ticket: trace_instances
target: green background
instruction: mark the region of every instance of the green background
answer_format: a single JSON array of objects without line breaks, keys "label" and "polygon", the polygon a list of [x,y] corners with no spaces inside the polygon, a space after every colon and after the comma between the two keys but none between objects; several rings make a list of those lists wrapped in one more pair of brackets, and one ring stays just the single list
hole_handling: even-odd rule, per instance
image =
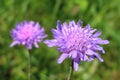
[{"label": "green background", "polygon": [[[11,35],[10,37],[10,32],[12,28],[15,28],[16,23],[23,22],[21,21],[28,20],[26,21],[34,20],[35,22],[39,22],[45,29],[46,34],[50,35],[45,39],[52,39],[52,34],[51,29],[56,27],[57,22],[58,18],[62,22],[68,21],[70,20],[74,20],[77,22],[80,18],[83,22],[83,25],[90,24],[92,28],[96,28],[98,30],[102,31],[102,33],[101,38],[106,39],[110,41],[110,44],[106,45],[101,45],[105,48],[106,54],[102,54],[100,53],[104,60],[103,64],[96,59],[94,61],[90,62],[81,62],[79,66],[79,70],[74,72],[73,76],[73,80],[120,80],[120,0],[0,0],[0,80],[28,80],[28,59],[27,55],[28,55],[26,48],[24,46],[18,45],[11,48],[9,47],[12,42]],[[39,42],[40,48],[37,48],[39,49],[34,48],[30,51],[32,56],[31,59],[31,63],[32,67],[31,69],[32,75],[32,79],[30,80],[66,80],[68,75],[69,69],[69,59],[65,60],[62,64],[57,64],[57,60],[61,53],[57,51],[57,47],[49,48],[44,44]]]}]

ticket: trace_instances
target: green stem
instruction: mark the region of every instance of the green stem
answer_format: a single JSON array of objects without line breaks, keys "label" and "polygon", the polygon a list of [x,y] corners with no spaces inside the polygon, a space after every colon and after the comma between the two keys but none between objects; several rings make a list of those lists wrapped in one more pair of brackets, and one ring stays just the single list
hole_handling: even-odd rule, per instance
[{"label": "green stem", "polygon": [[28,52],[28,80],[31,80],[31,55],[29,49]]},{"label": "green stem", "polygon": [[72,80],[73,70],[73,60],[72,60],[70,65],[70,69],[69,73],[68,78],[67,80]]}]

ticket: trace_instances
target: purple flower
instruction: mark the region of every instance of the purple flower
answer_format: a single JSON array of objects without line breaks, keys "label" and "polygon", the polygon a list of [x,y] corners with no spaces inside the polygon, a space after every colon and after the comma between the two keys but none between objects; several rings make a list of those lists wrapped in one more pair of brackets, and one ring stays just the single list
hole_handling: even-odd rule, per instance
[{"label": "purple flower", "polygon": [[12,47],[17,44],[21,44],[27,47],[27,49],[32,49],[32,45],[33,43],[36,48],[38,48],[39,47],[38,42],[41,42],[42,39],[48,36],[44,34],[44,28],[41,28],[38,22],[36,23],[33,22],[35,21],[31,21],[29,22],[25,21],[19,24],[17,24],[15,29],[12,29],[11,34],[13,41],[11,45],[9,46]]},{"label": "purple flower", "polygon": [[95,59],[93,58],[97,58],[100,62],[103,62],[103,60],[99,54],[98,55],[98,51],[101,51],[102,53],[106,53],[105,52],[101,46],[98,45],[101,44],[107,44],[110,42],[107,40],[103,40],[100,38],[99,37],[101,34],[101,32],[96,32],[95,33],[96,29],[91,29],[89,24],[84,27],[86,28],[82,28],[82,21],[79,20],[77,24],[73,21],[71,21],[68,23],[64,22],[66,23],[61,24],[59,20],[57,26],[57,29],[52,29],[53,35],[54,35],[54,39],[50,40],[47,40],[43,43],[45,43],[50,47],[57,46],[59,51],[62,53],[58,60],[58,62],[59,64],[63,62],[66,58],[71,58],[73,62],[73,66],[76,71],[78,70],[78,66],[80,61],[91,61]]}]

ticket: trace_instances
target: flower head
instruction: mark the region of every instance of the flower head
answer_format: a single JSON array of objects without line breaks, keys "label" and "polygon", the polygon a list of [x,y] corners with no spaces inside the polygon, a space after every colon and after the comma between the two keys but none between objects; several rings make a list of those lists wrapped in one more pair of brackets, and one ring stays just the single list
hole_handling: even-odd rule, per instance
[{"label": "flower head", "polygon": [[17,24],[15,29],[12,29],[11,34],[13,41],[11,45],[10,46],[12,47],[17,44],[21,44],[27,47],[27,49],[32,49],[32,44],[34,44],[36,48],[40,47],[38,46],[38,42],[42,42],[40,41],[48,35],[45,35],[44,32],[44,28],[41,28],[38,22],[36,23],[35,23],[32,21],[29,22],[25,21],[19,24]]},{"label": "flower head", "polygon": [[73,22],[75,21],[71,21],[68,23],[64,22],[66,23],[61,24],[59,20],[57,26],[57,29],[52,29],[53,35],[54,35],[54,39],[50,40],[46,40],[45,43],[50,47],[57,46],[59,51],[62,53],[58,60],[58,62],[59,64],[63,62],[66,58],[71,58],[73,61],[74,70],[78,70],[78,66],[80,61],[91,61],[95,59],[93,58],[97,58],[99,61],[103,62],[103,60],[99,54],[98,55],[98,51],[102,51],[100,52],[105,53],[103,49],[99,44],[107,44],[110,42],[107,40],[103,40],[100,38],[99,37],[101,34],[101,32],[96,32],[95,33],[96,29],[91,29],[89,24],[87,25],[83,28],[82,27],[82,21],[79,20],[78,23]]}]

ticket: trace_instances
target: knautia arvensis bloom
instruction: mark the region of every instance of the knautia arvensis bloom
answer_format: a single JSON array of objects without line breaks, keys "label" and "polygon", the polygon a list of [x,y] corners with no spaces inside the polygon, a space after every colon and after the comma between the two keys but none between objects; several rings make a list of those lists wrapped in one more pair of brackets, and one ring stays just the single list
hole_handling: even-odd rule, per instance
[{"label": "knautia arvensis bloom", "polygon": [[23,45],[27,47],[27,49],[32,49],[32,45],[34,45],[37,49],[39,47],[38,42],[41,42],[43,38],[47,37],[47,36],[44,32],[44,28],[41,28],[40,24],[38,22],[36,23],[33,21],[28,21],[30,22],[26,21],[21,22],[23,23],[16,24],[16,28],[14,29],[12,29],[11,34],[13,41],[10,46],[12,47],[17,44],[19,44]]},{"label": "knautia arvensis bloom", "polygon": [[107,40],[103,40],[100,38],[98,37],[102,34],[101,33],[100,31],[96,32],[95,33],[96,29],[91,29],[89,24],[87,25],[83,28],[82,25],[82,21],[79,20],[78,23],[75,23],[75,21],[69,21],[69,23],[64,22],[62,25],[59,20],[57,24],[57,29],[52,29],[53,35],[54,35],[54,39],[50,40],[45,40],[44,43],[46,43],[48,46],[49,47],[57,46],[59,51],[62,53],[58,60],[58,62],[59,64],[63,62],[66,58],[71,58],[73,62],[73,66],[75,71],[79,70],[78,69],[79,63],[81,61],[91,61],[95,59],[93,58],[97,58],[100,62],[103,62],[103,60],[99,54],[98,55],[98,51],[101,51],[102,53],[106,53],[105,52],[101,46],[98,45],[101,44],[107,44],[110,42]]}]

